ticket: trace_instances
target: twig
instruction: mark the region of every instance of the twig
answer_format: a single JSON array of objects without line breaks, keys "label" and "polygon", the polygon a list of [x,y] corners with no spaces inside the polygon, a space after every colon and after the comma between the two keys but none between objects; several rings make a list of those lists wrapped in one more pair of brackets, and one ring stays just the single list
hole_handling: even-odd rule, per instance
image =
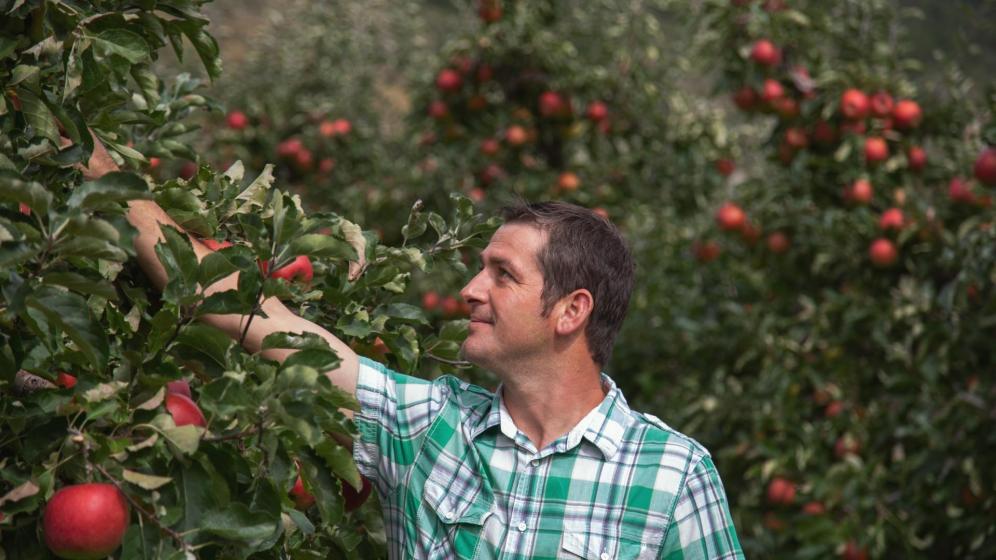
[{"label": "twig", "polygon": [[92,465],[117,488],[134,508],[144,517],[152,522],[162,531],[168,534],[178,545],[183,551],[189,551],[190,547],[178,532],[162,524],[155,515],[149,512],[128,494],[123,488],[120,482],[113,477],[99,464]]},{"label": "twig", "polygon": [[259,430],[258,426],[254,426],[254,427],[234,433],[225,435],[204,437],[203,441],[211,442],[228,441],[226,440],[241,439],[256,434]]},{"label": "twig", "polygon": [[456,360],[452,360],[441,357],[436,355],[429,352],[425,352],[424,356],[431,359],[457,367],[463,369],[468,369],[473,366],[469,361]]}]

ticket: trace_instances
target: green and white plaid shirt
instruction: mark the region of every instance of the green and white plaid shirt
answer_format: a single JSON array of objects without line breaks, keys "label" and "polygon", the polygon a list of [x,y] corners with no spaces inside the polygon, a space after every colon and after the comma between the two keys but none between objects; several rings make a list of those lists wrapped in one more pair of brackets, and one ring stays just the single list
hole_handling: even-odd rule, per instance
[{"label": "green and white plaid shirt", "polygon": [[373,361],[361,358],[357,394],[362,410],[354,417],[360,433],[353,454],[361,472],[372,481],[382,500],[391,558],[446,559],[743,559],[743,555],[731,517],[722,483],[708,452],[694,440],[675,431],[654,416],[633,411],[610,377],[602,375],[606,398],[571,431],[539,451],[513,423],[498,394],[448,376],[429,381],[396,373]]}]

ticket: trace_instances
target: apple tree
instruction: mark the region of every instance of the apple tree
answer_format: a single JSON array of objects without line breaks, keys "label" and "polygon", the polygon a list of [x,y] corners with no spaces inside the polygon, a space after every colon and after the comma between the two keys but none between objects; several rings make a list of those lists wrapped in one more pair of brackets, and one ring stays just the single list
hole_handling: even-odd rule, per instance
[{"label": "apple tree", "polygon": [[[339,357],[318,337],[273,332],[263,347],[299,350],[281,364],[244,352],[238,341],[197,320],[206,313],[243,313],[246,327],[261,313],[260,298],[277,296],[294,311],[327,327],[362,353],[412,372],[424,359],[436,359],[452,370],[464,326],[458,321],[433,329],[421,310],[400,300],[414,271],[462,265],[459,252],[484,240],[495,224],[474,213],[470,200],[455,198],[446,219],[418,201],[407,209],[398,247],[380,244],[376,235],[337,213],[306,213],[298,196],[276,189],[272,166],[248,177],[239,161],[222,172],[204,164],[186,178],[158,182],[149,174],[154,158],[193,158],[193,151],[181,138],[195,126],[190,114],[213,104],[187,75],[164,79],[152,70],[161,49],[170,47],[179,55],[196,53],[211,77],[221,72],[218,50],[197,2],[69,4],[38,1],[6,5],[0,32],[0,135],[0,474],[0,555],[8,558],[91,557],[153,558],[310,557],[371,558],[385,554],[381,515],[345,444],[355,429],[339,410],[357,407],[352,397],[333,387],[321,373],[335,366]],[[126,203],[154,198],[185,231],[218,250],[198,262],[189,237],[169,227],[155,251],[169,278],[164,291],[156,290],[134,262],[133,229],[125,218]],[[87,181],[79,170],[96,148],[95,135],[123,170]],[[237,272],[239,288],[204,296],[204,287]]]}]

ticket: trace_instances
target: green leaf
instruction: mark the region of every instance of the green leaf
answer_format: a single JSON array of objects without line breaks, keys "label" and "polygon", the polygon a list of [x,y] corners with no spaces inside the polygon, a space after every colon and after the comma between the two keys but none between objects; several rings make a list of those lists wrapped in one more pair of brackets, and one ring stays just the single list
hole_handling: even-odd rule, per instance
[{"label": "green leaf", "polygon": [[222,70],[222,66],[221,59],[219,55],[219,48],[214,38],[204,30],[204,24],[196,21],[180,21],[173,24],[179,28],[188,39],[194,47],[200,58],[208,74],[212,80],[220,77]]},{"label": "green leaf", "polygon": [[282,369],[298,366],[306,366],[320,372],[325,372],[333,370],[342,362],[334,351],[313,349],[308,349],[295,352],[286,358],[282,365]]},{"label": "green leaf", "polygon": [[25,299],[26,305],[41,312],[49,322],[64,332],[81,350],[97,371],[105,371],[107,364],[109,346],[104,329],[93,316],[85,300],[77,294],[65,292],[46,286],[41,286]]},{"label": "green leaf", "polygon": [[32,92],[24,88],[18,88],[17,92],[22,104],[22,111],[29,126],[33,128],[36,134],[49,140],[53,146],[59,146],[59,135],[55,117],[41,98],[37,96]]},{"label": "green leaf", "polygon": [[205,429],[199,426],[191,425],[179,426],[181,427],[163,428],[161,431],[164,437],[184,455],[192,455],[196,453],[202,436],[205,433]]},{"label": "green leaf", "polygon": [[410,304],[402,303],[392,303],[385,306],[379,307],[374,311],[374,315],[385,314],[392,318],[415,322],[422,324],[429,324],[424,312],[421,308]]},{"label": "green leaf", "polygon": [[210,358],[220,366],[227,367],[227,362],[226,358],[229,348],[235,343],[226,333],[212,326],[200,323],[193,323],[183,327],[177,338],[177,344],[182,344]]},{"label": "green leaf", "polygon": [[67,201],[67,205],[72,208],[93,209],[103,209],[109,206],[135,199],[152,199],[153,195],[148,191],[148,187],[144,180],[131,172],[111,172],[94,181],[84,183],[74,191]]},{"label": "green leaf", "polygon": [[62,286],[79,293],[90,295],[97,295],[108,300],[117,300],[118,296],[113,284],[101,278],[94,278],[88,277],[76,272],[49,272],[42,277],[41,281],[45,284]]},{"label": "green leaf", "polygon": [[199,267],[196,255],[189,240],[174,228],[166,225],[162,230],[166,240],[155,245],[156,254],[167,272],[168,282],[163,292],[163,299],[180,304],[187,304],[197,295],[197,278]]},{"label": "green leaf", "polygon": [[98,56],[116,55],[123,58],[132,64],[137,64],[150,60],[150,50],[148,45],[141,35],[124,28],[115,28],[105,30],[95,36],[88,36],[92,43],[94,49],[98,51]]},{"label": "green leaf", "polygon": [[122,469],[122,476],[126,481],[136,485],[147,490],[154,490],[172,482],[173,478],[146,474],[126,469]]},{"label": "green leaf", "polygon": [[245,315],[252,311],[253,307],[252,302],[247,302],[237,290],[233,289],[215,293],[205,298],[201,304],[196,308],[196,316],[200,317],[207,314],[234,314]]},{"label": "green leaf", "polygon": [[318,334],[309,332],[301,334],[295,334],[287,332],[276,332],[266,336],[263,340],[261,349],[264,350],[275,348],[290,349],[314,349],[331,351],[332,349],[328,342]]},{"label": "green leaf", "polygon": [[266,539],[279,528],[279,515],[258,511],[252,511],[244,504],[236,502],[226,505],[224,509],[212,509],[204,513],[200,521],[199,530],[226,539],[245,543],[250,546],[255,543]]},{"label": "green leaf", "polygon": [[307,234],[298,237],[291,242],[290,251],[294,256],[301,255],[325,258],[356,260],[358,257],[355,249],[345,241],[331,236],[319,234]]},{"label": "green leaf", "polygon": [[217,251],[208,255],[200,262],[198,274],[198,282],[201,286],[206,288],[212,285],[216,282],[236,272],[238,268],[223,252]]},{"label": "green leaf", "polygon": [[33,212],[42,215],[47,215],[49,207],[52,202],[52,196],[44,186],[37,182],[24,180],[19,174],[6,170],[0,170],[0,199],[6,202],[19,203],[23,202],[29,206]]},{"label": "green leaf", "polygon": [[340,478],[352,486],[355,490],[360,490],[362,486],[362,481],[361,476],[352,457],[352,451],[329,438],[314,447],[315,451],[325,462],[334,473]]}]

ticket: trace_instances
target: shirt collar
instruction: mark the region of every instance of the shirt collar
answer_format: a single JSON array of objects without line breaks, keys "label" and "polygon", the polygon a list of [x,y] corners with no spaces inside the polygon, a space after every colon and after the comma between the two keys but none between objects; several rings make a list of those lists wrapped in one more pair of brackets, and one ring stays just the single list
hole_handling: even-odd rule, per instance
[{"label": "shirt collar", "polygon": [[[566,435],[566,439],[560,438],[557,451],[566,451],[576,446],[582,439],[586,439],[598,448],[606,460],[611,459],[620,447],[629,416],[629,407],[621,391],[607,374],[601,373],[602,388],[606,390],[606,394],[600,404],[587,415]],[[502,399],[502,387],[500,384],[494,394],[490,407],[479,417],[470,419],[469,432],[472,440],[491,428],[500,427],[503,433],[514,440],[517,429],[505,409]]]}]

